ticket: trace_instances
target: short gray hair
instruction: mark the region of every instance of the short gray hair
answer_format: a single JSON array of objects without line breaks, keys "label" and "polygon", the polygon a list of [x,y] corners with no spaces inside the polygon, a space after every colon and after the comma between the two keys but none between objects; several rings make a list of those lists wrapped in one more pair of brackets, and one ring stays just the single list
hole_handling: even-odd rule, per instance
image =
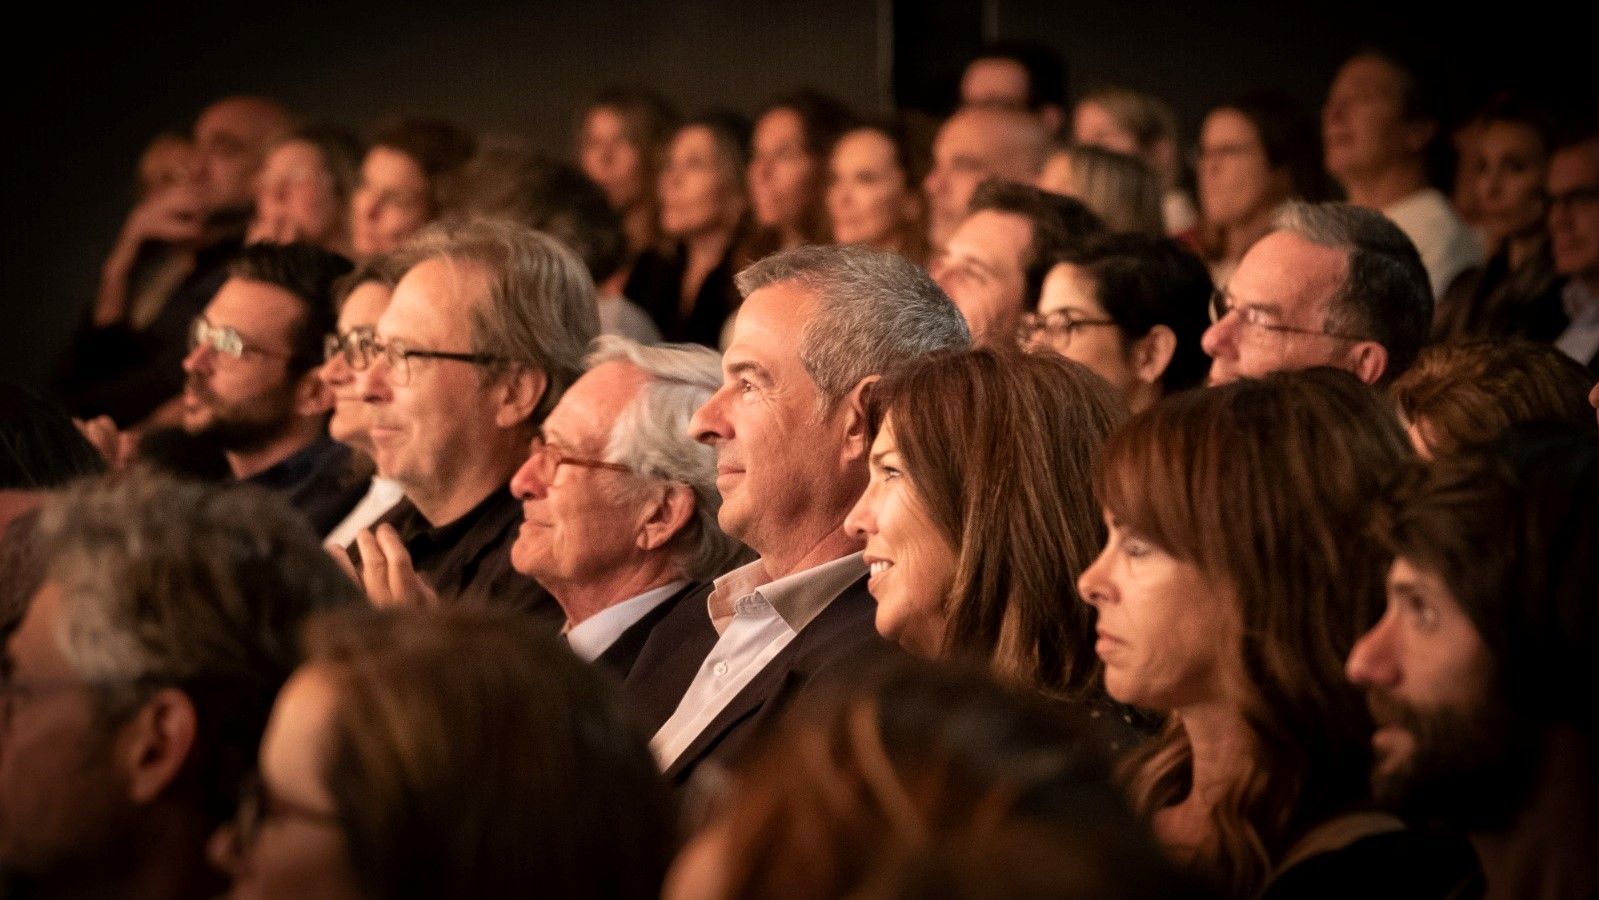
[{"label": "short gray hair", "polygon": [[924,270],[898,254],[861,246],[811,245],[780,252],[748,266],[735,277],[743,297],[777,283],[794,282],[816,297],[817,312],[803,327],[798,347],[801,363],[821,391],[825,409],[840,401],[865,377],[883,373],[896,364],[937,350],[969,348],[972,339],[966,323],[956,306]]},{"label": "short gray hair", "polygon": [[531,422],[542,422],[564,392],[582,373],[582,359],[586,346],[600,331],[593,283],[582,261],[557,239],[504,219],[475,218],[435,223],[420,231],[395,254],[401,272],[433,258],[470,263],[482,268],[489,281],[489,298],[473,312],[473,349],[508,361],[490,369],[500,375],[509,367],[524,367],[545,373],[550,384],[531,415]]},{"label": "short gray hair", "polygon": [[329,558],[307,522],[278,496],[255,487],[201,485],[137,470],[119,478],[81,481],[45,502],[36,535],[46,578],[61,588],[61,613],[56,625],[56,642],[71,667],[95,688],[103,720],[116,723],[139,707],[155,687],[170,686],[183,690],[195,707],[199,728],[196,755],[205,808],[219,818],[228,814],[261,737],[275,695],[299,661],[299,627],[314,611],[360,600],[356,586]]},{"label": "short gray hair", "polygon": [[1430,336],[1435,302],[1427,275],[1414,243],[1391,220],[1377,211],[1342,203],[1293,203],[1284,208],[1273,223],[1276,230],[1290,232],[1313,244],[1343,251],[1347,259],[1344,283],[1329,304],[1327,329],[1365,336],[1387,349],[1388,362],[1378,384],[1387,384],[1410,367]]},{"label": "short gray hair", "polygon": [[717,517],[722,498],[716,486],[716,462],[714,449],[689,437],[689,419],[721,386],[720,355],[705,347],[687,344],[647,346],[622,336],[606,335],[598,338],[585,362],[589,369],[611,361],[627,361],[646,375],[647,381],[628,405],[621,411],[612,429],[605,455],[607,460],[622,463],[643,476],[684,484],[692,490],[695,500],[694,516],[668,545],[686,577],[698,581],[720,575],[750,553],[744,545],[721,530]]}]

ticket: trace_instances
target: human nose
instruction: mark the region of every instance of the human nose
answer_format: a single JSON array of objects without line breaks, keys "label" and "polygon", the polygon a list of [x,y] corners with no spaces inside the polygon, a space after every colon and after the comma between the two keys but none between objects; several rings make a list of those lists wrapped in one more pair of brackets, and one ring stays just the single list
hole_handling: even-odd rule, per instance
[{"label": "human nose", "polygon": [[222,823],[212,834],[206,842],[206,855],[212,867],[231,877],[236,877],[242,873],[245,853],[240,844],[237,827],[232,821]]},{"label": "human nose", "polygon": [[688,434],[693,440],[714,447],[718,442],[731,437],[731,428],[722,408],[729,386],[724,385],[693,413],[689,423]]},{"label": "human nose", "polygon": [[1392,614],[1386,613],[1375,626],[1357,640],[1346,663],[1346,674],[1350,681],[1358,685],[1388,687],[1395,687],[1400,681],[1401,670],[1393,646],[1394,640]]},{"label": "human nose", "polygon": [[1099,555],[1081,574],[1077,582],[1078,595],[1085,603],[1098,609],[1102,605],[1111,601],[1113,590],[1110,580],[1106,577],[1107,561],[1109,550],[1108,545]]},{"label": "human nose", "polygon": [[512,494],[519,500],[540,499],[546,495],[548,485],[541,476],[541,453],[536,450],[531,452],[528,457],[512,478],[510,485]]},{"label": "human nose", "polygon": [[1202,335],[1201,346],[1205,353],[1214,359],[1227,355],[1232,355],[1236,342],[1237,317],[1230,310],[1209,326]]},{"label": "human nose", "polygon": [[869,482],[863,493],[846,517],[844,527],[847,534],[858,540],[864,540],[878,532],[875,516],[877,497],[876,482]]},{"label": "human nose", "polygon": [[389,363],[383,354],[373,354],[365,368],[353,373],[353,378],[364,402],[369,404],[386,402],[392,395]]},{"label": "human nose", "polygon": [[214,348],[206,341],[200,341],[193,346],[185,356],[182,362],[182,368],[187,373],[196,373],[209,369],[215,352]]}]

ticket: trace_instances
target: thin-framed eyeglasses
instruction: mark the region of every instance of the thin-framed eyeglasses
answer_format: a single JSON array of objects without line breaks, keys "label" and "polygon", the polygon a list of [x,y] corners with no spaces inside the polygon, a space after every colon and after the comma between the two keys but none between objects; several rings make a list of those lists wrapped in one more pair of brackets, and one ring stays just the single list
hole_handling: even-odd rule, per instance
[{"label": "thin-framed eyeglasses", "polygon": [[324,361],[330,363],[337,358],[342,358],[346,365],[355,370],[364,370],[370,363],[370,345],[375,339],[375,330],[370,326],[357,326],[342,334],[328,334],[323,337]]},{"label": "thin-framed eyeglasses", "polygon": [[331,828],[343,828],[343,822],[335,812],[318,809],[281,798],[270,790],[257,772],[246,777],[242,786],[238,806],[233,821],[232,838],[235,850],[241,852],[248,851],[254,844],[264,823],[272,819],[295,819]]},{"label": "thin-framed eyeglasses", "polygon": [[270,358],[288,358],[291,354],[266,349],[247,342],[234,328],[227,326],[214,326],[203,316],[198,316],[192,321],[188,336],[188,347],[191,352],[203,345],[208,347],[217,353],[235,359],[241,359],[247,352]]},{"label": "thin-framed eyeglasses", "polygon": [[386,362],[393,382],[399,385],[408,384],[411,376],[410,360],[419,358],[452,361],[481,366],[506,362],[504,358],[496,355],[471,352],[443,351],[411,348],[399,339],[385,341],[374,336],[358,346],[365,352],[347,357],[353,369],[360,372],[380,358]]},{"label": "thin-framed eyeglasses", "polygon": [[571,455],[558,446],[547,442],[542,436],[535,436],[530,443],[530,460],[535,467],[533,474],[544,484],[552,484],[561,465],[570,465],[586,468],[610,470],[630,473],[634,470],[623,464]]},{"label": "thin-framed eyeglasses", "polygon": [[1063,350],[1068,347],[1075,333],[1082,328],[1098,326],[1118,326],[1113,319],[1095,319],[1075,317],[1065,310],[1057,310],[1049,313],[1027,313],[1022,316],[1017,334],[1019,342],[1025,345],[1042,333],[1055,348]]},{"label": "thin-framed eyeglasses", "polygon": [[1326,337],[1355,342],[1366,341],[1370,338],[1345,333],[1301,328],[1279,324],[1271,321],[1271,313],[1257,306],[1246,304],[1235,305],[1230,303],[1226,287],[1218,287],[1212,292],[1209,312],[1212,323],[1219,323],[1229,315],[1236,313],[1244,325],[1261,330],[1286,334]]}]

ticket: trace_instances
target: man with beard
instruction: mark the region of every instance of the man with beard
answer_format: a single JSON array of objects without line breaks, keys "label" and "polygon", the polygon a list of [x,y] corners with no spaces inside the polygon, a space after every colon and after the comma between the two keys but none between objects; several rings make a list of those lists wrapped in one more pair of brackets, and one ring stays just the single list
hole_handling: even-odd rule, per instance
[{"label": "man with beard", "polygon": [[361,486],[349,478],[350,450],[330,439],[325,428],[332,405],[331,392],[317,376],[324,336],[336,328],[331,298],[333,282],[352,268],[348,260],[308,244],[248,246],[229,266],[229,278],[190,328],[189,351],[182,364],[186,379],[181,399],[182,425],[192,435],[210,439],[222,448],[233,476],[280,492],[309,519],[317,535],[325,535],[359,499]]},{"label": "man with beard", "polygon": [[1599,888],[1599,792],[1596,788],[1595,704],[1591,694],[1599,648],[1595,600],[1599,593],[1599,440],[1563,426],[1520,426],[1509,433],[1494,453],[1453,458],[1410,473],[1379,518],[1379,530],[1394,552],[1387,613],[1350,653],[1350,679],[1368,688],[1375,721],[1373,793],[1405,815],[1466,832],[1482,868],[1451,897],[1592,897]]}]

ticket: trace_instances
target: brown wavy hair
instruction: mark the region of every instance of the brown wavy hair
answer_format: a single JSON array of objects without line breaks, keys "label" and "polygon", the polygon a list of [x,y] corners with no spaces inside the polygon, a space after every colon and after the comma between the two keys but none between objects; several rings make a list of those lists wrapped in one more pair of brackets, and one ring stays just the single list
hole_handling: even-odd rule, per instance
[{"label": "brown wavy hair", "polygon": [[[1281,373],[1170,397],[1134,417],[1110,440],[1094,482],[1102,504],[1118,519],[1177,558],[1196,566],[1217,596],[1235,598],[1239,635],[1232,647],[1248,693],[1241,710],[1251,744],[1250,774],[1229,787],[1211,811],[1211,835],[1196,851],[1193,865],[1234,897],[1255,893],[1274,863],[1310,827],[1346,809],[1366,794],[1372,724],[1361,693],[1344,676],[1344,663],[1356,640],[1383,613],[1389,553],[1364,527],[1389,478],[1412,454],[1399,424],[1379,395],[1347,372],[1322,368]],[[1123,765],[1135,806],[1148,816],[1181,801],[1191,789],[1192,749],[1180,719],[1173,717],[1160,735],[1133,752]]]},{"label": "brown wavy hair", "polygon": [[1076,580],[1105,545],[1106,531],[1090,488],[1094,463],[1107,437],[1128,415],[1119,392],[1086,367],[1053,354],[984,348],[920,358],[891,373],[872,391],[869,416],[873,434],[892,416],[896,441],[916,497],[957,554],[953,589],[947,601],[944,656],[982,659],[1000,676],[1071,700],[1098,696],[1100,667],[1094,652],[1093,612],[1077,598]]}]

